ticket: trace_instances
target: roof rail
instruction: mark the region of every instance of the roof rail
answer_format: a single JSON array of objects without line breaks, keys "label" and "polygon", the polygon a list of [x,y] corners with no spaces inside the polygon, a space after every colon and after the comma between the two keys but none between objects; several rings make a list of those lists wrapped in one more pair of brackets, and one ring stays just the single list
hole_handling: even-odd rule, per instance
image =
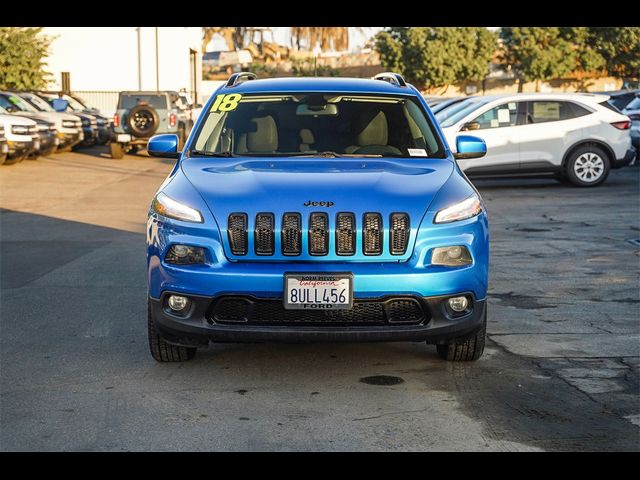
[{"label": "roof rail", "polygon": [[[238,85],[244,81],[253,80],[257,79],[257,77],[254,73],[248,72],[239,72],[231,75],[226,83],[226,87],[233,87]],[[246,78],[246,79],[241,81],[242,78]]]},{"label": "roof rail", "polygon": [[377,80],[388,81],[386,82],[392,83],[400,87],[405,87],[406,83],[402,75],[392,72],[382,72],[371,78]]}]

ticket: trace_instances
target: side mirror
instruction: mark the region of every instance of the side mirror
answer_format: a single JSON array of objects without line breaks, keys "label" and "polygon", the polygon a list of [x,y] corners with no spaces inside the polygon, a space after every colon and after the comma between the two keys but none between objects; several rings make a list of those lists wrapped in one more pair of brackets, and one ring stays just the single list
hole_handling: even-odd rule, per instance
[{"label": "side mirror", "polygon": [[466,123],[462,126],[460,131],[466,131],[475,130],[479,130],[480,128],[480,124],[477,122],[470,122]]},{"label": "side mirror", "polygon": [[453,155],[457,159],[468,159],[479,158],[485,156],[487,151],[486,143],[483,139],[473,136],[461,135],[456,138],[456,146],[457,152]]},{"label": "side mirror", "polygon": [[159,134],[150,138],[147,145],[148,154],[151,156],[167,158],[178,158],[180,154],[178,150],[178,136],[174,134]]}]

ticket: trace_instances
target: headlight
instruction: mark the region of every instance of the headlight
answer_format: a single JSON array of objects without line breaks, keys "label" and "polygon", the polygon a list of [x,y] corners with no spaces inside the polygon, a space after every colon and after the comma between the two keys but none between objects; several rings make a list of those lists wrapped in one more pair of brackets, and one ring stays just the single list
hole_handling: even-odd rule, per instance
[{"label": "headlight", "polygon": [[439,265],[455,267],[458,266],[468,265],[472,263],[472,259],[468,249],[464,246],[450,246],[448,247],[438,247],[433,250],[431,263],[434,265]]},{"label": "headlight", "polygon": [[65,128],[75,128],[76,126],[76,121],[72,120],[63,120],[62,122],[62,126]]},{"label": "headlight", "polygon": [[11,129],[12,133],[18,135],[25,135],[29,133],[29,130],[27,126],[21,125],[13,125]]},{"label": "headlight", "polygon": [[81,124],[82,122],[82,126],[90,126],[90,121],[86,119],[82,119]]},{"label": "headlight", "polygon": [[482,206],[479,198],[475,193],[472,196],[456,204],[441,210],[435,215],[434,223],[447,223],[467,219],[482,213]]},{"label": "headlight", "polygon": [[202,223],[203,221],[203,217],[199,211],[181,203],[180,203],[161,192],[153,199],[152,207],[155,212],[163,216],[189,222]]}]

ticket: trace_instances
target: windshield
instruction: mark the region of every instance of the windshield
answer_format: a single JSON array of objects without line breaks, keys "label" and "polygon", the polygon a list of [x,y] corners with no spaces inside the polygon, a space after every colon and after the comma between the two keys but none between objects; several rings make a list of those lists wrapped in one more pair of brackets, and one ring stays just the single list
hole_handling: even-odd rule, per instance
[{"label": "windshield", "polygon": [[75,98],[68,95],[64,95],[64,99],[68,101],[70,109],[72,110],[81,112],[87,108]]},{"label": "windshield", "polygon": [[636,97],[625,107],[625,111],[634,110],[640,109],[640,97]]},{"label": "windshield", "polygon": [[366,156],[404,157],[417,156],[444,157],[444,149],[432,125],[421,106],[412,97],[331,93],[306,93],[259,95],[221,94],[216,97],[192,145],[192,154],[211,154],[273,156]]},{"label": "windshield", "polygon": [[47,101],[43,99],[36,95],[30,94],[24,94],[24,98],[29,102],[37,109],[41,111],[50,112],[55,111],[49,104]]},{"label": "windshield", "polygon": [[29,112],[37,112],[37,109],[21,98],[15,95],[11,94],[2,94],[0,97],[0,106],[6,110],[11,111],[17,109],[20,111]]},{"label": "windshield", "polygon": [[470,113],[481,106],[487,103],[490,100],[479,98],[474,98],[470,98],[443,110],[435,114],[435,116],[441,127],[445,128],[453,125]]}]

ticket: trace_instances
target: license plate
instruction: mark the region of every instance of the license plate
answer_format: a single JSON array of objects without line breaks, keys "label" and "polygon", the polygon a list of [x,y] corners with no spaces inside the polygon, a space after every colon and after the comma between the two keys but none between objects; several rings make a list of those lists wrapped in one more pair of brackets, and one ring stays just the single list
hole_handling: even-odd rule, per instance
[{"label": "license plate", "polygon": [[131,135],[127,134],[118,134],[117,137],[117,142],[122,143],[126,143],[131,141]]},{"label": "license plate", "polygon": [[342,310],[352,308],[353,288],[353,274],[349,273],[285,273],[284,300],[284,309],[322,310]]}]

